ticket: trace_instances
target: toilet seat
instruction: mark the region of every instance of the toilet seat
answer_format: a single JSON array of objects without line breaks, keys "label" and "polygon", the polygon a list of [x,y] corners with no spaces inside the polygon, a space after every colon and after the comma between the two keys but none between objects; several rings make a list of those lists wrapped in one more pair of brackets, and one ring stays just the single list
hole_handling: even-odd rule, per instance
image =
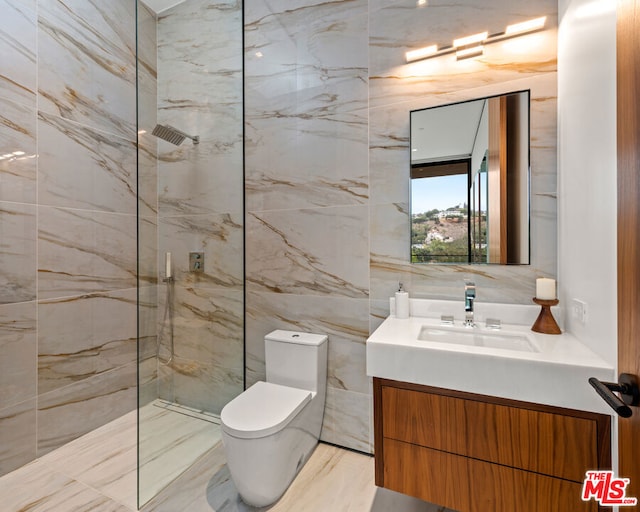
[{"label": "toilet seat", "polygon": [[311,391],[260,381],[256,383],[227,404],[223,409],[220,416],[222,429],[232,436],[247,439],[253,439],[265,437],[275,433],[285,427],[312,398]]}]

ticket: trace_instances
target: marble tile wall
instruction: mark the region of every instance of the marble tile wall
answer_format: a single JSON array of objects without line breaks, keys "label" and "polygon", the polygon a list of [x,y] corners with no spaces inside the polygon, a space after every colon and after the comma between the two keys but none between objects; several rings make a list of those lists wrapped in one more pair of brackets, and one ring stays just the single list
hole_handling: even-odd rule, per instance
[{"label": "marble tile wall", "polygon": [[[244,338],[243,185],[242,2],[238,0],[189,0],[159,13],[157,21],[158,89],[156,122],[171,125],[186,133],[201,137],[197,145],[187,138],[179,147],[159,139],[158,146],[158,255],[163,276],[165,252],[171,252],[175,281],[169,285],[161,282],[158,292],[158,312],[161,354],[165,361],[170,352],[171,330],[165,311],[169,291],[172,298],[174,358],[169,365],[159,364],[159,397],[218,414],[224,405],[242,391],[244,378],[243,345]],[[189,252],[204,252],[205,271],[198,274],[189,271]]]},{"label": "marble tile wall", "polygon": [[[247,386],[264,377],[264,335],[276,327],[326,333],[330,335],[327,401],[322,439],[358,450],[371,451],[371,396],[365,369],[365,339],[389,313],[388,299],[401,279],[413,296],[459,299],[465,277],[476,280],[479,300],[528,303],[534,292],[535,276],[556,274],[556,72],[557,6],[555,1],[529,2],[525,0],[430,0],[420,7],[415,0],[344,0],[338,1],[278,0],[245,4],[245,148],[247,325],[246,346]],[[409,112],[414,109],[524,89],[531,89],[531,157],[532,265],[521,267],[418,266],[409,264]],[[486,47],[483,58],[458,62],[452,56],[406,65],[403,52],[433,43],[449,44],[453,38],[488,30],[491,34],[505,29],[506,25],[547,14],[547,28],[539,33]]]},{"label": "marble tile wall", "polygon": [[369,452],[369,384],[365,372],[365,341],[368,335],[369,282],[368,61],[368,2],[364,0],[329,2],[279,0],[267,3],[259,2],[245,4],[246,219],[247,353],[247,386],[264,377],[264,335],[277,328],[330,334],[328,388],[322,437],[326,441]]},{"label": "marble tile wall", "polygon": [[[136,297],[136,232],[135,3],[131,0],[95,3],[83,1],[0,0],[0,54],[0,176],[0,344],[3,356],[0,361],[0,475],[10,471],[135,407]],[[146,273],[142,281],[153,279]]]},{"label": "marble tile wall", "polygon": [[146,404],[158,397],[158,377],[156,351],[158,324],[158,293],[162,291],[158,285],[158,154],[158,139],[151,134],[157,122],[157,14],[138,1],[138,45],[137,49],[138,75],[138,204],[139,209],[138,228],[138,246],[139,270],[143,275],[154,276],[140,283],[139,292],[140,307],[138,312],[140,329],[138,398],[140,406]]}]

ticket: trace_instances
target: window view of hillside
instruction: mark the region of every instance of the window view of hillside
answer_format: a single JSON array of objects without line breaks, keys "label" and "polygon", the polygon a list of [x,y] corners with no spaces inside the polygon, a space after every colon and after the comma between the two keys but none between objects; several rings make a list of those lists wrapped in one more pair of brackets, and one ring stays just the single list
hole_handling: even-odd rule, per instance
[{"label": "window view of hillside", "polygon": [[469,219],[469,210],[467,202],[468,192],[468,176],[441,176],[412,180],[411,261],[415,263],[452,263],[469,262],[476,263],[486,261],[487,218],[486,211],[471,211],[472,223]]}]

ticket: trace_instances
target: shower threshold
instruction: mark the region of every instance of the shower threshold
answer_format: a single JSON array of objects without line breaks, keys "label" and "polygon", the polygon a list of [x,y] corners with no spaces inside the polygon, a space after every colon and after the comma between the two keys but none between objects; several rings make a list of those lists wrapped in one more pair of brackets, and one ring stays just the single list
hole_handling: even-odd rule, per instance
[{"label": "shower threshold", "polygon": [[220,425],[220,416],[206,411],[197,409],[161,399],[157,399],[152,402],[153,406],[170,411],[176,412],[180,414],[202,420],[219,425]]}]

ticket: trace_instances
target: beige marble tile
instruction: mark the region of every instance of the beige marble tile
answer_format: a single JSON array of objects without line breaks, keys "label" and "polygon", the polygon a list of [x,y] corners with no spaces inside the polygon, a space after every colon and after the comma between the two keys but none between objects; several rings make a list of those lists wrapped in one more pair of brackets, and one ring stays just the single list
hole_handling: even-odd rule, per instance
[{"label": "beige marble tile", "polygon": [[[165,361],[170,358],[172,339],[175,357],[169,365],[160,365],[159,397],[218,414],[224,405],[243,390],[243,294],[241,290],[228,290],[221,288],[196,288],[173,283],[171,287],[171,295],[160,295],[158,336],[161,358]],[[172,300],[173,322],[170,313],[165,310],[167,300]]]},{"label": "beige marble tile", "polygon": [[131,289],[116,292],[69,297],[39,301],[38,306],[38,392],[42,394],[106,373],[135,361],[137,350],[137,289]]},{"label": "beige marble tile", "polygon": [[[243,193],[242,64],[242,5],[237,2],[210,2],[202,0],[190,0],[160,13],[157,26],[158,56],[158,122],[168,124],[190,134],[200,136],[200,143],[196,146],[188,139],[179,147],[159,140],[159,208],[163,215],[222,213],[238,214],[242,212]],[[198,79],[183,80],[187,75]]]},{"label": "beige marble tile", "polygon": [[367,3],[359,0],[348,2],[274,2],[267,7],[259,3],[248,3],[245,7],[246,173],[247,209],[253,211],[367,203],[368,195],[367,160]]},{"label": "beige marble tile", "polygon": [[3,14],[0,26],[0,53],[3,57],[0,75],[0,96],[7,99],[35,108],[36,102],[37,58],[36,0],[1,0],[0,5],[0,10]]},{"label": "beige marble tile", "polygon": [[79,0],[70,0],[66,2],[40,2],[38,13],[38,65],[39,109],[134,141],[136,130],[135,3],[127,0],[117,0],[106,3],[90,3]]},{"label": "beige marble tile", "polygon": [[36,135],[36,112],[34,107],[26,106],[3,98],[0,92],[0,128],[2,135],[0,142],[0,200],[27,203],[36,203],[36,168],[37,164]]},{"label": "beige marble tile", "polygon": [[243,391],[243,373],[240,356],[233,362],[234,366],[226,367],[222,365],[196,360],[175,357],[168,366],[159,365],[158,375],[158,396],[163,399],[176,402],[214,414],[219,414],[224,406]]},{"label": "beige marble tile", "polygon": [[36,396],[37,392],[37,367],[35,363],[37,355],[36,320],[36,302],[31,302],[14,304],[0,305],[0,352],[2,356],[0,360],[0,410]]},{"label": "beige marble tile", "polygon": [[324,441],[366,453],[370,452],[370,410],[372,399],[370,394],[357,393],[329,387],[327,391],[322,431],[320,438]]},{"label": "beige marble tile", "polygon": [[39,206],[38,243],[38,288],[39,298],[44,299],[121,289],[136,288],[136,219],[134,215],[130,215],[80,210],[72,210]]},{"label": "beige marble tile", "polygon": [[[312,111],[321,107],[309,107],[310,112],[286,114],[256,112],[256,118],[248,121],[245,189],[248,210],[253,211],[360,204],[365,204],[368,198],[367,145],[367,117],[365,109],[355,112],[338,113],[319,116]],[[330,108],[339,110],[338,106]],[[309,102],[318,99],[314,97]]]},{"label": "beige marble tile", "polygon": [[137,37],[138,41],[137,52],[138,77],[137,82],[138,92],[137,96],[138,104],[138,182],[139,216],[156,216],[158,207],[158,191],[157,187],[158,165],[157,153],[158,139],[151,134],[157,122],[158,102],[157,91],[158,87],[157,74],[157,24],[155,14],[150,11],[143,3],[138,1]]},{"label": "beige marble tile", "polygon": [[164,275],[159,276],[158,273],[160,267],[164,273],[164,260],[159,261],[158,240],[158,223],[156,215],[146,217],[138,216],[137,227],[138,233],[137,237],[138,245],[138,278],[140,282],[140,286],[157,285]]},{"label": "beige marble tile", "polygon": [[38,462],[44,464],[53,471],[61,473],[98,491],[130,509],[135,510],[137,493],[137,411],[132,411],[41,457]]},{"label": "beige marble tile", "polygon": [[35,397],[25,401],[0,409],[0,451],[0,476],[12,471],[35,459],[36,455],[36,411],[37,403]]},{"label": "beige marble tile", "polygon": [[[165,252],[172,252],[173,275],[177,285],[197,289],[217,289],[224,288],[230,291],[241,290],[243,285],[243,219],[241,214],[220,213],[216,214],[161,217],[159,221],[159,236],[158,265],[164,278]],[[196,273],[189,271],[189,252],[203,252],[205,257],[204,272]]]},{"label": "beige marble tile", "polygon": [[280,500],[270,507],[257,509],[244,504],[237,493],[226,466],[223,447],[218,445],[179,479],[141,510],[145,512],[209,512],[213,510],[220,512],[249,512],[261,510],[269,510],[275,512],[363,512],[387,512],[391,510],[400,510],[404,512],[447,512],[445,509],[405,495],[374,487],[374,462],[372,457],[321,443]]},{"label": "beige marble tile", "polygon": [[264,380],[264,336],[273,330],[280,329],[327,334],[329,338],[327,382],[331,387],[364,393],[368,393],[368,381],[365,368],[365,341],[369,334],[368,327],[369,301],[365,299],[354,299],[338,297],[310,296],[253,292],[247,294],[247,325],[246,329],[247,387],[258,380]]},{"label": "beige marble tile", "polygon": [[51,115],[41,111],[38,117],[38,202],[44,205],[132,214],[136,214],[136,146],[132,141],[99,131],[55,115]]},{"label": "beige marble tile", "polygon": [[145,503],[196,463],[198,459],[215,445],[221,444],[221,432],[218,424],[160,408],[152,403],[140,410],[140,422],[139,431],[140,439],[139,452],[141,468],[139,473],[140,503]]},{"label": "beige marble tile", "polygon": [[53,470],[46,465],[36,461],[0,479],[0,496],[4,512],[19,512],[27,510],[35,512],[68,511],[115,512],[127,512],[131,510],[81,483]]},{"label": "beige marble tile", "polygon": [[[100,512],[121,512],[135,510],[136,477],[135,473],[136,415],[133,411],[0,479],[0,498],[5,512],[18,512],[26,509],[45,512],[56,510],[96,510]],[[150,407],[141,412],[143,419],[141,434],[149,460],[141,479],[147,491],[161,492],[140,510],[147,512],[222,512],[267,510],[251,508],[242,502],[229,475],[223,446],[219,442],[219,426],[213,425],[201,430],[202,421]],[[324,512],[328,511],[348,512],[401,510],[405,512],[447,512],[443,508],[403,495],[375,487],[373,457],[321,443],[280,500],[268,509],[277,512]],[[177,462],[184,463],[186,471],[161,491],[166,482],[162,479]],[[189,454],[201,453],[203,448],[206,452],[201,458],[189,458]]]},{"label": "beige marble tile", "polygon": [[137,366],[135,362],[118,368],[112,371],[92,377],[39,396],[38,401],[38,455],[41,456],[134,409],[136,405],[136,382]]},{"label": "beige marble tile", "polygon": [[12,203],[0,201],[0,221],[2,241],[0,245],[0,304],[33,301],[36,297],[36,206],[32,205]]},{"label": "beige marble tile", "polygon": [[248,214],[246,221],[247,260],[246,267],[247,289],[251,291],[267,291],[305,295],[318,295],[339,297],[366,298],[368,294],[368,208],[364,206],[343,207],[272,211]]}]

